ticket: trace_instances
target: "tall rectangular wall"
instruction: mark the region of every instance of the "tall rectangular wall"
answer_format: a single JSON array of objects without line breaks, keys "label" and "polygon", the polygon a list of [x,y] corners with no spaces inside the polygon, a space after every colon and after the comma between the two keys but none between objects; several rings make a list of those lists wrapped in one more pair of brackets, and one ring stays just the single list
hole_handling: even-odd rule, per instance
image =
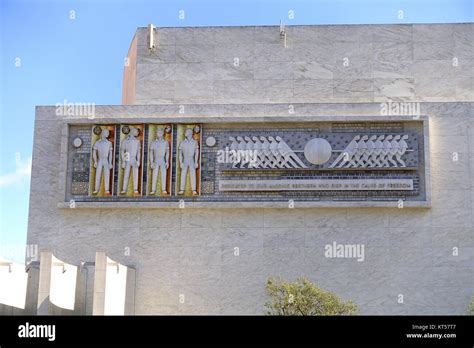
[{"label": "tall rectangular wall", "polygon": [[[362,314],[463,314],[474,291],[474,193],[474,174],[471,162],[474,153],[473,38],[474,25],[469,24],[318,26],[287,26],[287,48],[283,46],[278,27],[156,28],[156,51],[148,52],[146,28],[138,29],[129,54],[134,74],[125,76],[124,97],[122,106],[96,106],[94,120],[78,115],[58,116],[54,106],[39,106],[36,110],[28,233],[28,244],[39,244],[40,251],[49,250],[66,263],[93,262],[97,250],[102,250],[115,261],[135,269],[135,314],[264,314],[265,284],[269,276],[282,276],[291,280],[304,275],[319,285],[357,303]],[[396,207],[266,208],[231,208],[153,207],[134,204],[82,205],[67,198],[68,125],[153,123],[155,119],[166,119],[168,123],[199,118],[219,123],[220,117],[256,118],[321,117],[329,122],[336,117],[354,118],[386,115],[382,111],[387,102],[412,102],[421,115],[429,116],[431,208]],[[332,242],[365,245],[365,260],[326,258],[323,248]]]},{"label": "tall rectangular wall", "polygon": [[[474,150],[473,103],[421,103],[421,114],[430,116],[430,148],[432,205],[430,209],[402,208],[268,208],[236,209],[154,208],[144,209],[134,205],[85,208],[65,200],[61,171],[65,169],[61,147],[69,138],[61,135],[66,123],[91,122],[83,117],[57,118],[54,107],[37,107],[30,205],[28,244],[39,244],[40,250],[49,249],[60,259],[73,264],[94,260],[96,250],[104,250],[113,260],[136,269],[135,314],[158,314],[263,313],[265,280],[269,277],[281,275],[290,279],[305,275],[322,287],[336,292],[346,299],[353,299],[365,314],[456,314],[464,311],[474,288],[473,260],[474,256],[472,187],[474,178],[470,162]],[[257,105],[187,105],[187,115],[205,117],[245,115],[287,117],[286,104],[261,104]],[[125,117],[131,120],[165,117],[173,118],[182,117],[175,105],[144,106],[98,106],[96,110],[99,117],[92,122],[113,123]],[[294,104],[297,116],[344,116],[380,115],[380,104]],[[324,256],[324,246],[333,243],[365,244],[365,262],[358,262],[353,259],[329,259]],[[397,302],[399,293],[404,295],[404,305]],[[458,248],[458,256],[453,256],[453,248]]]},{"label": "tall rectangular wall", "polygon": [[129,55],[137,57],[136,69],[135,104],[242,103],[321,103],[381,102],[390,100],[438,102],[455,101],[472,101],[474,97],[472,83],[474,67],[474,51],[473,46],[474,24],[352,25],[286,26],[286,48],[278,26],[236,27],[156,28],[155,33],[156,51],[148,52],[147,28],[138,28],[136,51]]}]

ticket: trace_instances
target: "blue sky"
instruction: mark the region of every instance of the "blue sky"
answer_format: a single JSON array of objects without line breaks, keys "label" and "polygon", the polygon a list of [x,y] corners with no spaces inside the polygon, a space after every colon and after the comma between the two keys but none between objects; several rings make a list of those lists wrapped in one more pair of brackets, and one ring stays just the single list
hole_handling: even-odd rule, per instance
[{"label": "blue sky", "polygon": [[[381,0],[292,0],[154,0],[84,0],[80,1],[56,0],[0,0],[0,127],[2,135],[0,143],[0,247],[9,244],[24,244],[26,240],[29,188],[29,169],[32,152],[35,105],[53,105],[64,100],[100,104],[119,104],[121,99],[121,88],[123,64],[131,40],[137,27],[153,23],[157,26],[269,25],[278,23],[281,18],[288,24],[430,23],[473,22],[473,0],[409,0],[403,1]],[[185,10],[185,20],[180,20],[178,16],[180,10]],[[288,19],[289,10],[294,11],[294,19]],[[399,10],[403,10],[404,18],[398,18]],[[70,19],[70,11],[74,11],[75,19]]]}]

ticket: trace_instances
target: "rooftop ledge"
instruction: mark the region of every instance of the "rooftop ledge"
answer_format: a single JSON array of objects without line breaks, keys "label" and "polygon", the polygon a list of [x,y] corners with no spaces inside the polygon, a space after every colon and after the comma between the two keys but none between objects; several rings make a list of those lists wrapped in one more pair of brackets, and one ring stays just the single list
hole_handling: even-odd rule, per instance
[{"label": "rooftop ledge", "polygon": [[267,202],[239,201],[233,202],[202,202],[184,201],[184,207],[183,203],[178,200],[174,202],[147,202],[139,201],[135,202],[131,201],[119,202],[79,202],[75,201],[73,205],[69,202],[62,202],[58,203],[58,208],[63,209],[115,209],[119,208],[124,209],[136,208],[143,209],[152,209],[167,208],[186,209],[191,208],[195,209],[206,208],[220,209],[245,208],[284,208],[288,209],[311,208],[388,208],[396,209],[415,208],[431,208],[430,201],[403,201],[403,208],[398,208],[398,201],[303,201],[294,201],[293,208],[289,208],[289,201]]}]

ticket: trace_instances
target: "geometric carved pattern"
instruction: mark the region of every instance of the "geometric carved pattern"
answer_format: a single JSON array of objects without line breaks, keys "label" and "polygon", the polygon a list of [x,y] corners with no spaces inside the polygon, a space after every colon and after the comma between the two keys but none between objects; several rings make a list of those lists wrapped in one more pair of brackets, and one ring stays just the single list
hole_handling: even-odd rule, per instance
[{"label": "geometric carved pattern", "polygon": [[263,137],[265,136],[238,136],[234,137],[232,136],[228,138],[231,142],[229,149],[235,154],[232,167],[235,168],[239,164],[239,168],[273,168],[308,168],[301,160],[280,136],[273,137],[271,136]]},{"label": "geometric carved pattern", "polygon": [[366,135],[361,136],[357,134],[344,150],[330,166],[329,168],[362,168],[385,167],[407,167],[401,157],[408,151],[413,151],[408,149],[408,146],[405,140],[408,139],[408,135],[374,135],[370,136]]},{"label": "geometric carved pattern", "polygon": [[89,183],[87,182],[72,182],[71,185],[71,194],[76,195],[87,195],[88,193]]},{"label": "geometric carved pattern", "polygon": [[[139,167],[148,173],[145,179],[139,174],[139,194],[133,194],[134,188],[130,181],[133,200],[162,201],[176,200],[183,193],[197,201],[279,201],[291,198],[301,200],[385,200],[400,199],[419,200],[424,192],[423,177],[423,130],[420,123],[399,123],[395,129],[403,127],[403,132],[390,129],[391,122],[377,125],[377,132],[371,130],[371,123],[356,123],[359,128],[365,127],[365,131],[354,131],[354,124],[339,124],[339,133],[332,132],[332,122],[320,122],[305,126],[289,124],[233,126],[185,124],[165,124],[172,129],[180,129],[169,143],[169,168],[173,162],[173,174],[166,177],[166,195],[161,194],[164,190],[157,181],[155,190],[160,195],[152,195],[152,162],[149,157],[155,152],[149,150],[155,138],[147,136],[147,142],[141,144]],[[93,163],[92,149],[99,137],[90,131],[92,125],[82,126],[75,125],[70,127],[68,166],[69,189],[65,198],[83,199],[87,201],[122,201],[123,180],[117,175],[113,176],[115,193],[111,192],[107,195],[92,195],[94,188],[90,183],[95,181],[89,170]],[[182,164],[185,160],[182,150],[189,128],[193,133],[188,142],[193,139],[199,143],[190,153],[193,161],[197,164],[194,178],[189,169],[181,179]],[[337,185],[327,188],[333,182],[341,182],[371,180],[378,185],[376,190],[357,190],[350,187],[342,189]],[[413,188],[400,193],[380,186],[385,180],[412,180]],[[122,146],[116,144],[113,149],[114,157],[112,173],[122,169]],[[120,137],[121,143],[125,141],[117,125],[104,124],[99,127],[110,129],[114,135],[109,137],[109,142]],[[138,124],[141,133],[145,136],[151,132],[157,135],[156,124]],[[248,189],[220,189],[228,180],[240,181],[235,186],[247,184]],[[321,188],[309,189],[302,184],[306,182],[321,184]],[[80,138],[83,143],[78,147],[73,147],[74,138]],[[141,190],[142,181],[147,184],[147,189]],[[215,143],[200,140],[214,138]],[[123,125],[131,131],[132,125]]]}]

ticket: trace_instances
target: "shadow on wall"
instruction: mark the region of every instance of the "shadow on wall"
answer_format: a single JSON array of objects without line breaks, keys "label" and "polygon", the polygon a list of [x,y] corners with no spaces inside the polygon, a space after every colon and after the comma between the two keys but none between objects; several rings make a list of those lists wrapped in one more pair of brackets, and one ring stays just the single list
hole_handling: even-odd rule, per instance
[{"label": "shadow on wall", "polygon": [[[114,261],[107,257],[104,252],[96,252],[96,263],[83,263],[79,266],[68,264],[58,259],[50,252],[41,252],[40,262],[31,262],[26,269],[24,265],[12,263],[1,258],[0,270],[0,315],[126,315],[134,315],[135,270]],[[94,272],[89,272],[92,267]]]}]

